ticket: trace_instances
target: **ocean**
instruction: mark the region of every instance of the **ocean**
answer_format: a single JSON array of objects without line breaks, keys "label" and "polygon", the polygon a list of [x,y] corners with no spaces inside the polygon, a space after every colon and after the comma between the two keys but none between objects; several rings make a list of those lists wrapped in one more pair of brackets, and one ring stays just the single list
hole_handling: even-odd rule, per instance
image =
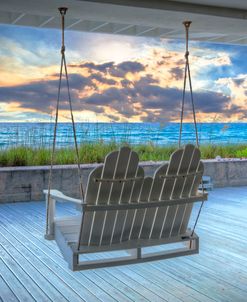
[{"label": "ocean", "polygon": [[[179,135],[179,123],[173,123],[161,124],[157,123],[76,123],[77,139],[79,144],[87,142],[113,142],[135,144],[133,145],[151,143],[155,145],[172,145],[177,144]],[[24,145],[34,147],[49,147],[52,145],[54,124],[50,123],[0,123],[0,148],[6,148]],[[200,144],[241,144],[247,143],[247,123],[198,123],[198,132]],[[71,123],[59,123],[57,131],[57,147],[73,146],[73,135]],[[195,142],[195,138],[194,125],[190,123],[186,123],[183,127],[183,142]]]}]

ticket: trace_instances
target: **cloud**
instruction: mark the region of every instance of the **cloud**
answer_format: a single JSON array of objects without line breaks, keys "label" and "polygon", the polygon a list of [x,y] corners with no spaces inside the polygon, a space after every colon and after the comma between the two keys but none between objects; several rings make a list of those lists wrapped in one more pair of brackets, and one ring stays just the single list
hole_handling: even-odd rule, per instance
[{"label": "cloud", "polygon": [[91,75],[90,78],[93,79],[94,79],[99,82],[103,84],[111,85],[115,85],[117,82],[113,79],[108,78],[104,77],[101,73],[95,73]]},{"label": "cloud", "polygon": [[216,86],[217,86],[219,90],[228,91],[232,101],[231,103],[237,106],[242,108],[242,111],[246,111],[247,107],[246,93],[247,89],[247,75],[245,74],[241,74],[236,77],[232,78],[230,77],[226,78],[222,78],[216,81]]},{"label": "cloud", "polygon": [[178,67],[174,67],[170,69],[170,71],[173,77],[177,80],[182,80],[184,76],[184,72],[182,68]]},{"label": "cloud", "polygon": [[244,78],[236,78],[234,79],[235,78],[232,79],[236,86],[240,86],[243,85],[246,79]]},{"label": "cloud", "polygon": [[[160,109],[160,118],[162,115],[174,117],[174,113],[178,113],[181,109],[182,91],[178,89],[170,88],[165,88],[155,87],[155,94],[154,91],[154,86],[151,90],[152,99],[143,102],[145,107],[151,109]],[[206,114],[207,113],[220,113],[228,110],[229,112],[228,106],[231,100],[230,97],[226,96],[222,94],[209,91],[202,92],[194,92],[194,103],[196,111]],[[192,118],[192,113],[191,100],[187,92],[185,100],[185,115],[187,118],[190,117]],[[175,119],[179,118],[177,116]]]},{"label": "cloud", "polygon": [[132,84],[133,86],[133,82],[129,80],[125,79],[124,79],[120,81],[121,85],[126,88],[131,86]]},{"label": "cloud", "polygon": [[97,64],[93,62],[86,62],[78,64],[73,64],[69,65],[70,67],[77,68],[83,68],[81,69],[87,68],[90,73],[92,74],[94,70],[102,73],[106,75],[107,74],[108,74],[114,77],[124,78],[127,73],[138,73],[145,70],[145,66],[141,63],[136,61],[125,61],[118,64],[116,64],[113,62],[108,62],[101,64]]},{"label": "cloud", "polygon": [[79,74],[70,74],[69,77],[70,86],[74,89],[76,90],[77,89],[79,90],[84,88],[86,86],[91,86],[92,84],[92,82],[90,78],[83,76]]},{"label": "cloud", "polygon": [[227,108],[231,101],[231,97],[224,95],[224,94],[211,91],[207,91],[205,92],[195,92],[194,94],[195,102],[197,107],[201,112],[208,113],[220,113],[228,110]]},{"label": "cloud", "polygon": [[[47,80],[43,81],[36,81],[29,83],[21,85],[5,87],[0,87],[0,102],[16,102],[20,103],[20,107],[33,109],[48,113],[53,109],[54,109],[58,91],[58,80]],[[77,74],[70,74],[69,78],[71,89],[71,97],[78,100],[78,96],[77,93],[87,85],[92,85],[91,80],[81,75]],[[67,94],[67,89],[64,84],[61,90],[61,97],[60,108],[69,108],[66,106]],[[80,103],[76,102],[74,106],[76,108],[81,109]]]},{"label": "cloud", "polygon": [[102,93],[95,93],[88,97],[85,97],[83,100],[86,104],[103,106],[107,106],[111,105],[114,101],[119,101],[117,102],[121,103],[126,100],[127,97],[128,96],[123,93],[123,89],[119,89],[114,87],[112,88],[107,89]]},{"label": "cloud", "polygon": [[106,72],[108,69],[113,67],[114,66],[114,62],[109,62],[101,64],[97,64],[93,62],[84,62],[86,63],[78,64],[70,64],[69,67],[73,67],[88,68],[90,70],[94,70],[102,72]]},{"label": "cloud", "polygon": [[154,84],[160,83],[159,82],[159,80],[154,78],[151,74],[146,74],[146,75],[141,77],[138,81],[135,82],[135,85],[138,85],[139,87],[143,87],[147,85]]},{"label": "cloud", "polygon": [[[92,81],[95,79],[100,82],[110,85],[116,84],[116,80],[104,78],[100,73],[94,73],[88,77],[73,73],[69,76],[74,110],[89,110],[98,113],[106,113],[106,108],[110,108],[111,112],[108,112],[108,118],[112,120],[115,115],[115,120],[119,120],[119,116],[129,119],[139,116],[140,120],[149,121],[157,121],[178,120],[180,112],[182,93],[181,89],[175,88],[161,87],[158,82],[151,74],[147,74],[136,81],[132,82],[125,79],[121,79],[122,87],[114,86],[98,91]],[[58,80],[48,80],[44,81],[38,81],[13,87],[4,87],[0,88],[0,102],[18,102],[21,108],[28,108],[39,111],[49,113],[54,109],[56,100],[58,85]],[[219,113],[224,112],[228,117],[232,113],[240,112],[240,108],[230,105],[231,98],[220,93],[209,91],[196,91],[194,95],[196,110],[204,114],[211,113]],[[61,94],[60,108],[64,110],[68,108],[66,87],[63,86]],[[185,117],[192,117],[191,110],[191,106],[188,93],[186,93]],[[92,93],[88,95],[82,95],[79,93],[87,87],[91,88]],[[124,66],[130,66],[129,64]]]},{"label": "cloud", "polygon": [[[73,108],[77,113],[82,112],[94,112],[96,116],[102,117],[107,120],[121,121],[125,120],[136,121],[156,121],[163,122],[179,120],[182,94],[183,63],[180,53],[174,56],[171,51],[164,55],[164,50],[159,49],[154,52],[155,56],[141,62],[128,60],[117,64],[111,61],[102,63],[86,62],[70,65],[72,72],[69,76]],[[34,110],[38,112],[49,113],[55,108],[58,85],[58,74],[51,73],[46,80],[37,80],[25,84],[0,88],[0,102],[17,102],[20,108]],[[200,118],[207,120],[213,115],[218,114],[222,117],[231,118],[231,115],[243,116],[243,108],[232,102],[232,95],[217,91],[195,89],[194,94],[195,106]],[[64,80],[63,81],[60,105],[61,110],[68,110],[67,93]],[[246,82],[237,78],[230,81],[232,92],[240,91],[240,87],[245,92],[244,86]],[[188,91],[186,95],[185,119],[192,120],[191,105]],[[225,83],[223,79],[215,82],[214,88]]]},{"label": "cloud", "polygon": [[[181,103],[184,67],[184,43],[153,40],[142,38],[118,37],[96,34],[83,34],[83,41],[88,43],[81,43],[80,33],[71,31],[66,38],[69,43],[67,51],[67,62],[75,62],[68,66],[72,101],[76,116],[89,115],[93,119],[106,121],[111,120],[122,121],[127,119],[131,121],[151,121],[178,120]],[[59,69],[59,58],[60,38],[56,31],[46,31],[34,29],[26,29],[12,26],[7,32],[1,31],[0,40],[1,77],[0,84],[0,106],[8,105],[5,110],[9,114],[1,113],[2,117],[14,113],[21,119],[24,116],[48,115],[55,108],[58,88],[58,75],[54,73]],[[246,48],[219,46],[209,46],[198,43],[190,43],[190,63],[194,94],[195,104],[199,117],[203,121],[208,121],[217,114],[224,121],[234,121],[246,117],[247,76],[245,72],[245,63],[242,58]],[[60,108],[65,112],[68,108],[65,82],[63,79]],[[186,117],[191,119],[191,104],[186,94]],[[80,61],[83,53],[84,61]]]},{"label": "cloud", "polygon": [[123,77],[128,73],[137,73],[145,70],[145,66],[142,64],[138,62],[130,61],[127,61],[123,62],[113,66],[109,71],[112,76],[119,77]]},{"label": "cloud", "polygon": [[[181,107],[182,89],[164,87],[158,86],[158,81],[148,74],[133,83],[129,81],[125,82],[122,88],[112,87],[100,92],[96,92],[82,100],[84,102],[89,106],[93,106],[93,105],[101,107],[108,106],[126,118],[131,118],[136,115],[142,116],[144,112],[143,120],[156,121],[164,119],[167,120],[177,120],[180,113]],[[226,111],[229,116],[234,109],[229,107],[231,101],[230,97],[217,92],[207,91],[195,91],[194,96],[195,104],[197,111],[205,114],[210,113],[220,113]],[[189,96],[189,92],[186,93],[185,115],[187,118],[192,117],[191,105]],[[140,103],[139,107],[135,106]]]}]

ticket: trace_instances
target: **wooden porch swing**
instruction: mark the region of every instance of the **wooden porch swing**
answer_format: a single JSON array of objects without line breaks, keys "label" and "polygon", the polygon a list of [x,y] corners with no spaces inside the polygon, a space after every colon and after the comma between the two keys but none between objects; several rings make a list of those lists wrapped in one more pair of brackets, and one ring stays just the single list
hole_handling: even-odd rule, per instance
[{"label": "wooden porch swing", "polygon": [[[62,36],[61,63],[54,133],[49,182],[48,190],[44,190],[47,206],[45,239],[55,240],[69,266],[72,271],[87,269],[145,262],[193,254],[199,252],[199,239],[194,231],[200,214],[203,203],[207,198],[207,193],[198,189],[201,182],[204,169],[200,157],[196,122],[189,65],[188,38],[189,27],[191,22],[184,22],[186,33],[185,71],[179,140],[179,147],[171,156],[169,162],[164,164],[157,169],[153,177],[145,177],[143,168],[139,164],[138,154],[126,146],[105,156],[104,164],[100,165],[90,173],[84,195],[75,126],[73,114],[65,56],[64,31],[64,20],[67,8],[59,8],[62,20]],[[62,74],[64,67],[65,72],[76,154],[81,198],[77,199],[69,197],[56,190],[52,190],[52,172],[55,148]],[[181,142],[187,73],[188,74],[196,138],[196,146],[188,144],[181,148]],[[56,202],[71,202],[82,206],[82,211],[76,216],[59,218],[55,216]],[[194,202],[202,202],[193,229],[188,229],[189,222]]]}]

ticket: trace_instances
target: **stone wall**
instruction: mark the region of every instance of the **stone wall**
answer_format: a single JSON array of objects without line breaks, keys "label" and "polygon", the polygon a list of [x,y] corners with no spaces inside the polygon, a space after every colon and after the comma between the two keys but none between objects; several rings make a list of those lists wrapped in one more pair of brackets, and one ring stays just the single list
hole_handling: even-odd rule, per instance
[{"label": "stone wall", "polygon": [[[6,202],[29,201],[40,200],[44,199],[43,189],[47,189],[49,174],[49,166],[39,166],[35,167],[16,167],[0,168],[0,203]],[[205,160],[205,174],[211,177],[213,181],[214,187],[235,186],[247,186],[247,160],[233,159],[235,160]],[[63,193],[75,197],[79,196],[77,167],[73,165],[66,165],[64,166],[55,166],[53,172],[53,188],[63,191]],[[152,175],[159,165],[161,165],[161,162],[142,162],[141,164],[144,168],[146,175]],[[87,178],[91,170],[97,166],[98,164],[82,165],[83,184],[86,184]]]}]

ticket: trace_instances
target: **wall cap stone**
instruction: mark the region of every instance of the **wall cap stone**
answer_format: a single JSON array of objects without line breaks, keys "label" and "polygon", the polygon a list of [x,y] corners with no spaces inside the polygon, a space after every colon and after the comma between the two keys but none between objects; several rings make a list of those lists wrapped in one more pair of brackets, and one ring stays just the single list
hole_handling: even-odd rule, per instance
[{"label": "wall cap stone", "polygon": [[[24,166],[4,167],[0,167],[0,174],[1,172],[22,171],[46,170],[44,171],[46,171],[50,169],[50,165],[46,165],[44,166]],[[239,162],[247,162],[247,158],[223,158],[221,159],[212,159],[202,160],[203,162],[208,163],[218,163]],[[160,165],[169,161],[142,161],[139,163],[143,166],[147,166]],[[54,165],[53,168],[54,170],[67,169],[72,169],[77,168],[77,167],[76,163],[72,165]],[[82,164],[80,165],[82,169],[86,170],[94,168],[102,164],[103,163],[94,163],[90,164]]]}]

